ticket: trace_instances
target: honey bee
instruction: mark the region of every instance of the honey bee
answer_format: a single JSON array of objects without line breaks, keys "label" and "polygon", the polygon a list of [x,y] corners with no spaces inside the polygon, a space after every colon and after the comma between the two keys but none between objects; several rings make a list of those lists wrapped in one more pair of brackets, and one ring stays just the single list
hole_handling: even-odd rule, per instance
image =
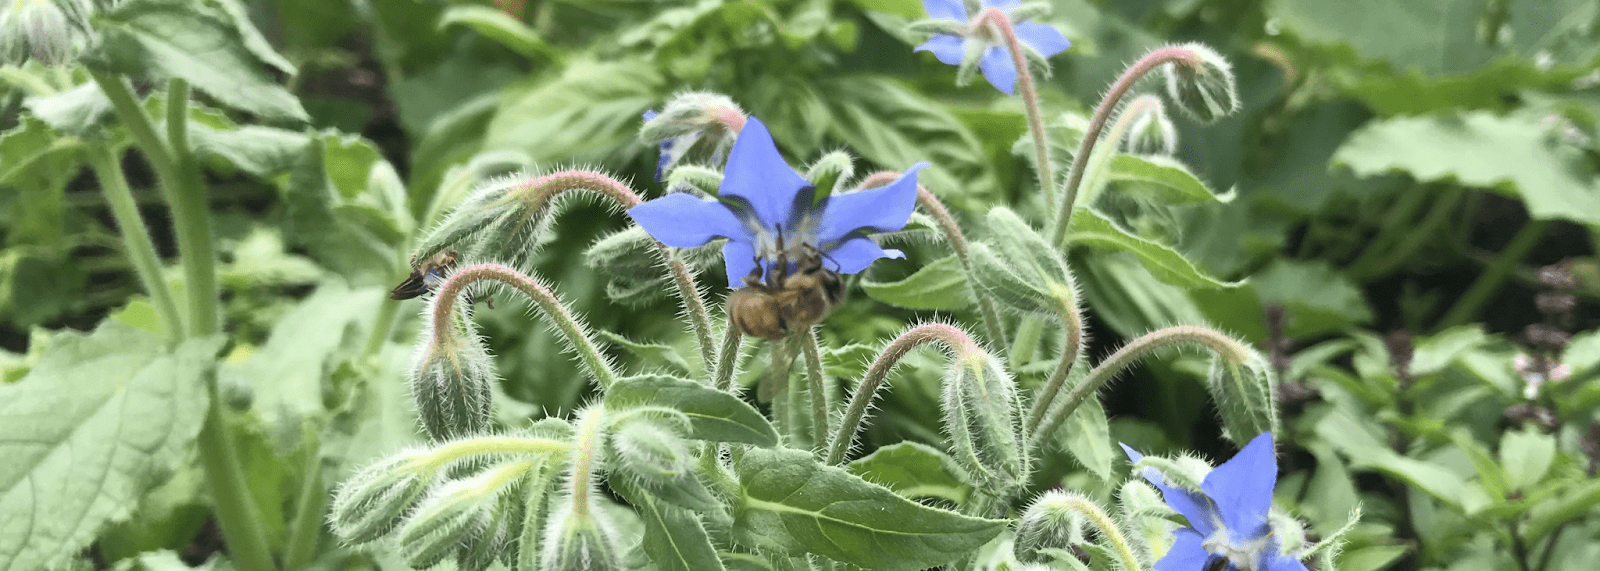
[{"label": "honey bee", "polygon": [[758,261],[755,269],[743,279],[746,287],[732,291],[727,298],[727,310],[733,323],[745,334],[768,339],[781,339],[793,332],[808,327],[824,318],[844,297],[843,283],[838,273],[824,267],[822,252],[807,244],[807,250],[791,273],[787,258],[781,254],[774,267],[775,275],[769,280],[763,280],[763,269]]},{"label": "honey bee", "polygon": [[[452,250],[445,250],[428,257],[419,264],[413,258],[411,274],[390,292],[389,299],[402,300],[416,298],[440,287],[458,264],[459,254]],[[493,310],[493,299],[487,296],[480,300],[469,296],[467,301],[470,305],[481,301]]]}]

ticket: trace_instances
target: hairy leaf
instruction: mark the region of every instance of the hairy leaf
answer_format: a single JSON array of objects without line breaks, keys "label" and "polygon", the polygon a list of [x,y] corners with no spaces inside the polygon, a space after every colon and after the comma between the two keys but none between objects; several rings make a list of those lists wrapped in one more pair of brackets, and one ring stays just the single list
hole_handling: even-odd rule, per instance
[{"label": "hairy leaf", "polygon": [[691,437],[704,440],[745,443],[768,447],[778,445],[778,436],[775,429],[761,413],[735,395],[689,380],[663,375],[644,375],[617,380],[606,392],[606,406],[617,409],[642,405],[652,405],[669,407],[684,413],[691,420]]}]

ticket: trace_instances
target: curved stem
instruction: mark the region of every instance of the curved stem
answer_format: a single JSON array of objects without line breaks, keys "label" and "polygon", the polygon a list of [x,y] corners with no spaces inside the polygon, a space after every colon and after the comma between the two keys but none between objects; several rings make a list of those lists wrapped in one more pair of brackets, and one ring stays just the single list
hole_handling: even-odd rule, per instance
[{"label": "curved stem", "polygon": [[[1107,183],[1107,170],[1112,160],[1119,152],[1119,147],[1126,138],[1136,119],[1148,110],[1161,104],[1157,96],[1147,94],[1138,96],[1125,105],[1102,137],[1103,142],[1094,149],[1083,168],[1083,178],[1077,191],[1078,196],[1087,205],[1093,202]],[[1069,227],[1062,231],[1070,231]]]},{"label": "curved stem", "polygon": [[215,270],[215,258],[206,190],[187,138],[189,86],[184,79],[172,78],[169,82],[166,105],[168,150],[171,154],[176,178],[168,182],[171,186],[169,197],[185,278],[184,289],[189,301],[190,332],[198,337],[216,333],[220,329],[218,294]]},{"label": "curved stem", "polygon": [[820,352],[815,329],[811,328],[801,342],[807,373],[812,412],[812,423],[813,447],[820,452],[825,448],[831,429],[829,425],[829,415],[830,405],[825,384],[824,373],[820,358]]},{"label": "curved stem", "polygon": [[[736,372],[742,347],[743,337],[742,333],[734,324],[730,317],[724,331],[724,335],[720,353],[715,363],[715,373],[712,385],[719,390],[730,390],[732,386],[732,379]],[[708,363],[708,367],[714,366]]]},{"label": "curved stem", "polygon": [[[977,16],[976,22],[985,22],[994,29],[1006,45],[1017,71],[1017,87],[1022,97],[1027,118],[1035,149],[1036,170],[1047,207],[1047,217],[1056,203],[1056,192],[1051,154],[1037,90],[1023,48],[1007,15],[999,8],[988,8]],[[997,343],[1002,341],[997,337]]]},{"label": "curved stem", "polygon": [[211,496],[216,517],[235,565],[244,571],[271,571],[278,568],[270,553],[263,524],[264,520],[247,485],[243,468],[238,458],[232,433],[224,414],[225,405],[218,392],[214,371],[208,375],[207,389],[210,399],[205,422],[197,439],[197,446]]},{"label": "curved stem", "polygon": [[590,506],[589,495],[592,490],[593,465],[595,456],[600,453],[599,446],[602,425],[605,419],[605,410],[601,407],[593,407],[582,413],[573,449],[573,462],[570,476],[570,487],[573,515],[580,516],[587,515]]},{"label": "curved stem", "polygon": [[[969,279],[974,279],[971,269],[969,254],[970,245],[959,225],[942,202],[924,186],[919,184],[917,191],[917,204],[939,224],[941,231],[957,257]],[[999,311],[992,299],[978,295],[978,300],[982,317],[991,342],[1001,347],[1007,343]],[[857,190],[885,185],[897,179],[902,173],[895,171],[882,171],[868,176],[857,186]]]},{"label": "curved stem", "polygon": [[504,436],[495,437],[479,437],[449,442],[434,449],[418,460],[419,468],[428,471],[435,471],[460,458],[471,455],[492,454],[538,454],[567,452],[572,445],[558,440]]},{"label": "curved stem", "polygon": [[1102,537],[1112,545],[1113,549],[1125,570],[1142,570],[1143,568],[1126,538],[1113,520],[1098,506],[1086,498],[1074,495],[1068,495],[1061,499],[1066,507],[1083,515],[1097,527]]},{"label": "curved stem", "polygon": [[1068,417],[1085,401],[1121,371],[1152,352],[1170,346],[1184,344],[1201,346],[1234,361],[1241,361],[1249,357],[1249,350],[1230,337],[1211,329],[1197,326],[1182,325],[1165,328],[1149,333],[1126,344],[1091,370],[1062,400],[1062,404],[1046,412],[1034,431],[1029,434],[1029,449],[1035,449],[1042,440],[1042,436],[1051,433],[1061,421]]},{"label": "curved stem", "polygon": [[710,318],[703,299],[703,295],[684,261],[663,244],[656,242],[658,251],[669,270],[680,293],[679,297],[685,311],[689,315],[703,362],[709,371],[718,367],[716,348]]},{"label": "curved stem", "polygon": [[609,387],[617,378],[610,363],[598,349],[584,325],[579,322],[554,293],[535,279],[524,275],[509,267],[497,264],[478,264],[461,268],[452,274],[439,289],[432,314],[431,333],[435,340],[453,335],[450,320],[455,311],[455,306],[466,286],[480,280],[493,280],[509,286],[528,296],[561,331],[586,365],[602,389]]},{"label": "curved stem", "polygon": [[1053,403],[1082,350],[1082,339],[1083,325],[1079,309],[1074,303],[1062,317],[1066,330],[1061,354],[1057,365],[1035,399],[1023,432],[1024,434],[1031,435]]},{"label": "curved stem", "polygon": [[837,431],[830,444],[827,460],[829,465],[841,463],[852,444],[856,434],[879,387],[896,364],[913,349],[923,344],[933,342],[943,343],[950,352],[959,355],[982,351],[966,332],[952,325],[940,323],[927,323],[910,329],[891,341],[869,366],[857,388],[852,394]]},{"label": "curved stem", "polygon": [[1105,125],[1125,94],[1146,74],[1163,64],[1171,62],[1193,62],[1198,66],[1198,57],[1190,50],[1179,47],[1163,47],[1151,51],[1127,69],[1111,87],[1096,109],[1072,162],[1069,172],[1061,205],[1054,213],[1056,222],[1052,229],[1050,240],[1059,245],[1070,226],[1077,196],[1084,174],[1086,163]]},{"label": "curved stem", "polygon": [[171,289],[162,275],[160,260],[130,189],[119,158],[107,144],[85,145],[87,161],[100,182],[123,239],[125,249],[151,299],[152,304],[170,340],[176,341],[186,337],[186,326],[182,321]]},{"label": "curved stem", "polygon": [[1440,320],[1434,327],[1437,331],[1465,323],[1472,318],[1493,295],[1516,266],[1542,239],[1550,222],[1546,220],[1531,220],[1511,240],[1485,272],[1480,275]]}]

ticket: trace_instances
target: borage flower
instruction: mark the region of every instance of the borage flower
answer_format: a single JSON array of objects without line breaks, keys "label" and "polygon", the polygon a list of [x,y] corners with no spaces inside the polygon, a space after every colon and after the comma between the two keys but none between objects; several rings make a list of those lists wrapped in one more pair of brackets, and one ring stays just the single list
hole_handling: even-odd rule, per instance
[{"label": "borage flower", "polygon": [[[1002,37],[996,37],[994,28],[980,22],[972,22],[984,10],[992,8],[999,9],[1011,20],[1013,11],[1022,6],[1021,0],[982,0],[976,13],[969,13],[967,4],[962,0],[924,0],[925,9],[933,19],[970,24],[963,35],[938,33],[914,51],[930,51],[940,62],[951,65],[962,65],[971,54],[977,54],[977,63],[985,78],[996,88],[1009,95],[1013,95],[1018,71]],[[1018,41],[1046,59],[1070,47],[1071,43],[1060,31],[1050,25],[1031,22],[1014,22],[1013,28]]]},{"label": "borage flower", "polygon": [[905,226],[914,208],[917,190],[917,172],[929,165],[917,162],[898,179],[882,187],[818,197],[817,189],[784,161],[764,124],[751,116],[734,143],[717,197],[707,198],[684,192],[672,193],[631,208],[628,214],[657,240],[669,246],[683,248],[700,246],[717,237],[728,238],[723,253],[730,288],[743,287],[743,279],[760,265],[764,276],[773,276],[772,264],[782,259],[793,265],[814,247],[826,258],[828,269],[845,274],[862,271],[878,258],[903,258],[903,252],[878,246],[865,233],[895,231]]},{"label": "borage flower", "polygon": [[[1204,479],[1199,492],[1167,484],[1163,475],[1155,468],[1145,468],[1140,475],[1160,490],[1169,506],[1188,519],[1191,527],[1175,529],[1176,542],[1163,558],[1156,563],[1155,571],[1198,571],[1216,569],[1231,571],[1308,571],[1303,563],[1282,551],[1280,542],[1271,529],[1268,518],[1277,476],[1277,469],[1271,432],[1256,437],[1231,459],[1213,469]],[[1125,444],[1121,447],[1136,465],[1143,456]]]}]

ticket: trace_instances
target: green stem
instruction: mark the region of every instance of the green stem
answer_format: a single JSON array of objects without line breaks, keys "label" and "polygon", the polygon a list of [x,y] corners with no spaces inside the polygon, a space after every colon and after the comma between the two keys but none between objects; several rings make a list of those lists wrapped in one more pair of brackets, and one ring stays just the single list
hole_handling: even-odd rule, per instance
[{"label": "green stem", "polygon": [[302,431],[302,438],[307,444],[305,451],[306,456],[302,469],[302,480],[289,529],[289,534],[284,557],[286,569],[301,569],[307,566],[315,556],[320,538],[328,494],[322,484],[320,441],[317,431],[308,427]]},{"label": "green stem", "polygon": [[730,318],[724,330],[724,335],[720,353],[715,364],[715,374],[713,380],[713,386],[718,389],[726,391],[732,389],[732,379],[736,373],[739,363],[739,358],[743,344],[743,335],[735,325]]},{"label": "green stem", "polygon": [[567,452],[572,446],[568,443],[557,440],[504,436],[478,437],[455,441],[438,447],[418,459],[418,469],[430,472],[435,471],[456,460],[470,455],[509,455],[532,454],[550,454]]},{"label": "green stem", "polygon": [[141,105],[127,80],[118,76],[90,70],[90,75],[109,99],[117,116],[133,137],[135,144],[149,163],[160,181],[169,201],[173,199],[171,192],[178,183],[177,169],[165,140],[156,132],[153,121]]},{"label": "green stem", "polygon": [[432,334],[437,340],[454,334],[450,320],[455,311],[454,307],[467,285],[480,280],[493,280],[509,286],[528,296],[565,336],[567,340],[580,357],[602,390],[614,383],[617,376],[609,360],[598,350],[587,329],[560,300],[557,296],[541,283],[509,267],[490,263],[463,267],[454,273],[440,286],[432,313]]},{"label": "green stem", "polygon": [[1412,223],[1418,211],[1427,203],[1429,193],[1419,189],[1408,192],[1402,192],[1393,205],[1388,208],[1378,235],[1369,241],[1365,249],[1346,269],[1347,274],[1359,282],[1369,281],[1375,274],[1374,266],[1384,264],[1392,257],[1391,253],[1396,243],[1407,237],[1415,237],[1418,227]]},{"label": "green stem", "polygon": [[1161,65],[1171,62],[1187,62],[1199,66],[1198,56],[1191,50],[1179,47],[1164,47],[1153,50],[1125,70],[1098,105],[1073,160],[1065,186],[1065,191],[1060,208],[1054,212],[1056,222],[1051,231],[1050,241],[1058,245],[1066,236],[1074,210],[1078,192],[1084,177],[1086,164],[1107,122],[1125,94],[1145,75]]},{"label": "green stem", "polygon": [[675,282],[683,308],[690,318],[702,359],[708,371],[717,368],[717,355],[711,322],[700,290],[686,264],[682,259],[674,254],[670,248],[657,242],[657,247]]},{"label": "green stem", "polygon": [[1437,324],[1436,329],[1440,330],[1463,324],[1472,319],[1500,287],[1506,278],[1521,261],[1542,239],[1549,225],[1548,220],[1533,220],[1524,226],[1515,236],[1486,271],[1480,275]]},{"label": "green stem", "polygon": [[829,444],[827,463],[831,465],[840,464],[853,444],[855,437],[880,386],[900,360],[913,349],[925,343],[938,342],[944,344],[956,356],[982,351],[965,331],[951,325],[940,323],[927,323],[908,330],[890,342],[869,366],[861,381],[851,396],[838,428]]},{"label": "green stem", "polygon": [[[1120,152],[1119,148],[1139,116],[1161,105],[1159,98],[1153,95],[1142,95],[1135,98],[1123,107],[1102,137],[1103,144],[1097,146],[1083,167],[1084,173],[1078,189],[1079,199],[1085,206],[1093,204],[1108,182],[1107,172],[1112,159]],[[1070,231],[1070,227],[1063,230]]]},{"label": "green stem", "polygon": [[819,452],[826,448],[827,436],[832,432],[829,423],[829,414],[830,406],[827,393],[816,333],[814,328],[808,331],[807,338],[801,341],[802,351],[805,358],[808,380],[808,390],[810,394],[812,414],[812,429],[813,445]]},{"label": "green stem", "polygon": [[1074,495],[1068,495],[1061,499],[1066,506],[1089,519],[1098,529],[1102,537],[1111,544],[1124,570],[1143,570],[1142,566],[1127,540],[1115,522],[1098,506],[1086,498]]},{"label": "green stem", "polygon": [[213,244],[206,190],[187,138],[189,86],[185,80],[173,77],[169,82],[167,104],[167,138],[177,177],[169,194],[179,250],[185,275],[184,289],[189,301],[190,332],[197,336],[211,335],[219,330],[219,309]]},{"label": "green stem", "polygon": [[1038,346],[1040,338],[1043,333],[1044,322],[1043,318],[1037,315],[1025,315],[1019,321],[1016,334],[1012,343],[1009,358],[1013,370],[1019,369],[1031,361]]},{"label": "green stem", "polygon": [[270,553],[261,515],[247,486],[243,469],[237,456],[231,430],[224,416],[225,405],[218,394],[214,372],[208,376],[207,388],[210,400],[205,423],[197,439],[197,446],[212,498],[218,523],[222,530],[227,547],[235,565],[243,571],[272,571],[277,569]]},{"label": "green stem", "polygon": [[[1021,43],[1008,16],[999,8],[988,8],[975,19],[989,24],[1004,42],[1017,70],[1017,89],[1022,98],[1035,149],[1036,172],[1043,190],[1048,217],[1056,204],[1056,191],[1051,154],[1037,90]],[[1002,342],[997,338],[996,343]]]},{"label": "green stem", "polygon": [[362,353],[363,357],[371,357],[377,355],[382,349],[385,343],[389,338],[397,318],[400,301],[385,297],[380,303],[379,308]]},{"label": "green stem", "polygon": [[1052,405],[1082,350],[1082,336],[1083,326],[1079,309],[1074,304],[1062,317],[1065,328],[1065,339],[1057,365],[1036,398],[1025,426],[1024,434],[1031,435]]},{"label": "green stem", "polygon": [[1115,376],[1138,360],[1159,349],[1180,344],[1197,345],[1223,355],[1234,361],[1241,361],[1249,357],[1249,350],[1233,339],[1214,330],[1198,326],[1180,325],[1153,331],[1126,344],[1088,372],[1084,378],[1061,399],[1062,403],[1046,413],[1033,432],[1028,434],[1030,451],[1036,449],[1043,440],[1043,435],[1048,435],[1079,406]]},{"label": "green stem", "polygon": [[162,275],[159,258],[128,184],[118,156],[106,144],[92,144],[85,147],[89,164],[100,182],[122,236],[124,247],[141,281],[150,297],[163,329],[174,342],[187,336],[171,289]]},{"label": "green stem", "polygon": [[[792,446],[801,447],[802,443],[810,441],[812,437],[805,429],[806,420],[804,400],[807,396],[807,391],[804,383],[798,382],[793,377],[793,362],[801,344],[800,333],[795,333],[783,340],[784,352],[784,365],[781,371],[785,380],[785,394],[787,401],[786,412],[788,416],[789,442]],[[812,441],[813,446],[821,446]]]},{"label": "green stem", "polygon": [[587,516],[591,503],[588,497],[594,487],[590,484],[594,471],[593,465],[595,457],[599,454],[600,439],[605,418],[605,410],[601,407],[592,407],[580,414],[578,431],[574,439],[572,468],[569,477],[569,490],[572,500],[572,515],[577,516]]}]

